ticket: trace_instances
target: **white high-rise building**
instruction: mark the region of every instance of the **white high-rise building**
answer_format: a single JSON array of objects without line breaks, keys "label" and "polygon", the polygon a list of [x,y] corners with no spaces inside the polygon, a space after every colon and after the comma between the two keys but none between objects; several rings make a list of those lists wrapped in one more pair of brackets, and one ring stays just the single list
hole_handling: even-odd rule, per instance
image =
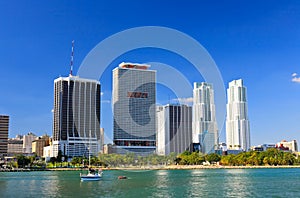
[{"label": "white high-rise building", "polygon": [[136,153],[138,155],[147,155],[155,152],[156,146],[156,71],[152,70],[149,70],[150,65],[131,63],[121,63],[118,67],[113,70],[113,111],[114,115],[113,132],[113,140],[116,149],[116,153],[123,154],[130,152]]},{"label": "white high-rise building", "polygon": [[60,77],[54,80],[54,98],[53,121],[53,155],[57,156],[59,151],[61,151],[63,155],[67,155],[68,157],[81,156],[89,156],[90,154],[96,156],[100,150],[100,86],[100,82],[96,80],[80,78],[77,76],[72,76],[71,73],[69,77]]},{"label": "white high-rise building", "polygon": [[214,92],[212,84],[204,82],[199,83],[195,82],[193,92],[193,137],[194,149],[199,150],[203,153],[213,153],[217,149],[218,143],[218,128],[216,120],[215,110],[214,97]]},{"label": "white high-rise building", "polygon": [[177,153],[177,154],[181,153],[185,151],[192,151],[192,107],[185,105],[171,105],[170,104],[163,106],[157,106],[157,155],[168,155],[173,152]]},{"label": "white high-rise building", "polygon": [[239,150],[248,151],[250,148],[250,129],[248,115],[247,99],[246,92],[246,88],[243,84],[242,78],[238,80],[234,80],[229,83],[229,87],[227,90],[227,107],[226,130],[226,138],[227,148],[230,150]]}]

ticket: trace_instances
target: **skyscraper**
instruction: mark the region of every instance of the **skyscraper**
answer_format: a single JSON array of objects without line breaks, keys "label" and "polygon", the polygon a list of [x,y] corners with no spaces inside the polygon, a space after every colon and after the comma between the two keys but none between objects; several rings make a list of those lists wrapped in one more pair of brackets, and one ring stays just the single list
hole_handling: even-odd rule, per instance
[{"label": "skyscraper", "polygon": [[65,155],[70,157],[77,156],[88,156],[90,152],[92,155],[96,155],[100,150],[100,82],[95,80],[79,78],[78,76],[72,76],[71,73],[69,77],[60,77],[54,80],[54,99],[53,122],[53,155],[56,156],[60,150],[64,156]]},{"label": "skyscraper", "polygon": [[199,83],[195,82],[193,92],[193,141],[195,148],[193,149],[199,150],[203,153],[207,154],[208,153],[213,153],[217,147],[218,143],[218,129],[216,120],[214,100],[214,94],[213,87],[211,84],[203,82]]},{"label": "skyscraper", "polygon": [[8,139],[9,123],[9,116],[4,115],[0,115],[0,157],[2,157],[7,155],[8,147]]},{"label": "skyscraper", "polygon": [[122,154],[129,152],[133,152],[139,155],[146,155],[155,152],[156,144],[156,71],[149,70],[150,65],[130,63],[121,63],[118,67],[113,70],[113,112],[114,116],[113,131],[113,141],[116,147],[116,152]]},{"label": "skyscraper", "polygon": [[178,154],[186,151],[192,151],[192,107],[185,105],[167,105],[163,106],[157,106],[157,155],[169,155],[172,151]]},{"label": "skyscraper", "polygon": [[250,148],[250,129],[248,117],[247,99],[246,92],[246,88],[243,84],[242,78],[238,80],[234,80],[229,83],[229,87],[227,90],[227,107],[226,130],[226,138],[227,148],[230,150],[239,150],[248,151]]}]

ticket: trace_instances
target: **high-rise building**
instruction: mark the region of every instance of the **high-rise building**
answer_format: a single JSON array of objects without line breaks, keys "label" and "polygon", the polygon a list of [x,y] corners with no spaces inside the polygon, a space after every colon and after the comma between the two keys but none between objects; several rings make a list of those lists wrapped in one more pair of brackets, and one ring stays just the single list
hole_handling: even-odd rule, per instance
[{"label": "high-rise building", "polygon": [[247,99],[246,92],[246,88],[243,84],[242,78],[238,80],[234,80],[229,83],[229,87],[227,90],[227,107],[226,130],[226,141],[228,150],[239,150],[248,151],[250,148],[250,129],[248,115]]},{"label": "high-rise building", "polygon": [[68,157],[81,156],[97,155],[100,150],[100,81],[95,80],[80,78],[77,76],[72,76],[71,73],[69,77],[60,77],[54,80],[54,98],[53,121],[53,155],[57,156],[59,151],[61,151],[63,155],[67,155]]},{"label": "high-rise building", "polygon": [[4,115],[0,115],[0,157],[2,157],[7,155],[8,145],[8,139],[9,123],[9,116]]},{"label": "high-rise building", "polygon": [[199,150],[203,153],[207,154],[210,153],[214,153],[217,148],[219,142],[218,133],[218,128],[216,120],[215,108],[214,99],[214,92],[212,84],[204,82],[199,83],[195,81],[193,92],[193,136],[194,150]]},{"label": "high-rise building", "polygon": [[217,148],[219,143],[218,128],[216,117],[216,113],[214,99],[214,92],[212,84],[204,82],[199,83],[195,81],[194,85],[193,96],[193,136],[194,150],[199,150],[203,153],[207,154],[208,153],[214,153]]},{"label": "high-rise building", "polygon": [[116,147],[116,152],[122,154],[129,152],[133,152],[139,155],[147,155],[155,152],[156,146],[156,71],[149,70],[149,65],[129,63],[121,63],[118,67],[113,70],[113,112],[114,116],[113,131],[113,141]]},{"label": "high-rise building", "polygon": [[192,107],[185,105],[171,105],[170,104],[163,106],[157,106],[157,155],[168,155],[173,152],[177,153],[177,154],[181,153],[185,151],[193,151],[192,134]]},{"label": "high-rise building", "polygon": [[103,153],[104,139],[104,128],[100,128],[100,153]]}]

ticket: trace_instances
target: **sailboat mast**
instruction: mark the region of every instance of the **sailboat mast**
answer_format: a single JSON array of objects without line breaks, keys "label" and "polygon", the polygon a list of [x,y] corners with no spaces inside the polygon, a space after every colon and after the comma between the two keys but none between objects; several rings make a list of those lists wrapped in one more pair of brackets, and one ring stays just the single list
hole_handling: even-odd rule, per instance
[{"label": "sailboat mast", "polygon": [[89,168],[90,166],[90,159],[91,145],[91,140],[90,142],[91,136],[91,129],[89,132]]}]

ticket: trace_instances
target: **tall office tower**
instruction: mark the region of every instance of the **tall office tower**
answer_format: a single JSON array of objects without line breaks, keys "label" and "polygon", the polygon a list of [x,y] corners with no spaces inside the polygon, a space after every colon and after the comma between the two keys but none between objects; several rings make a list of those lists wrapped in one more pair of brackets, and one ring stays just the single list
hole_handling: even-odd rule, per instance
[{"label": "tall office tower", "polygon": [[0,157],[2,157],[7,155],[8,147],[8,139],[9,123],[9,116],[4,115],[0,115]]},{"label": "tall office tower", "polygon": [[216,119],[215,111],[214,96],[214,92],[212,84],[207,83],[203,82],[199,83],[195,82],[193,92],[193,136],[194,150],[198,150],[206,154],[210,153],[214,153],[217,148],[218,144],[218,129]]},{"label": "tall office tower", "polygon": [[227,106],[226,131],[226,138],[227,148],[230,150],[239,150],[248,151],[250,148],[250,129],[248,117],[247,101],[246,94],[246,88],[243,84],[242,78],[238,80],[234,80],[229,83],[229,87],[227,90],[227,99],[228,97]]},{"label": "tall office tower", "polygon": [[69,157],[80,156],[97,155],[100,150],[100,81],[80,78],[77,76],[72,76],[71,73],[69,77],[60,77],[54,80],[54,98],[53,121],[53,155],[57,156],[59,151],[61,151],[63,155],[67,155]]},{"label": "tall office tower", "polygon": [[164,106],[157,106],[157,155],[169,155],[172,151],[178,154],[186,151],[193,151],[192,134],[192,107],[185,105],[169,105]]},{"label": "tall office tower", "polygon": [[138,155],[147,155],[155,152],[156,146],[156,71],[149,70],[149,65],[130,63],[121,63],[118,67],[113,70],[113,112],[114,116],[113,131],[113,141],[116,147],[116,153],[123,154],[128,152],[132,152]]}]

